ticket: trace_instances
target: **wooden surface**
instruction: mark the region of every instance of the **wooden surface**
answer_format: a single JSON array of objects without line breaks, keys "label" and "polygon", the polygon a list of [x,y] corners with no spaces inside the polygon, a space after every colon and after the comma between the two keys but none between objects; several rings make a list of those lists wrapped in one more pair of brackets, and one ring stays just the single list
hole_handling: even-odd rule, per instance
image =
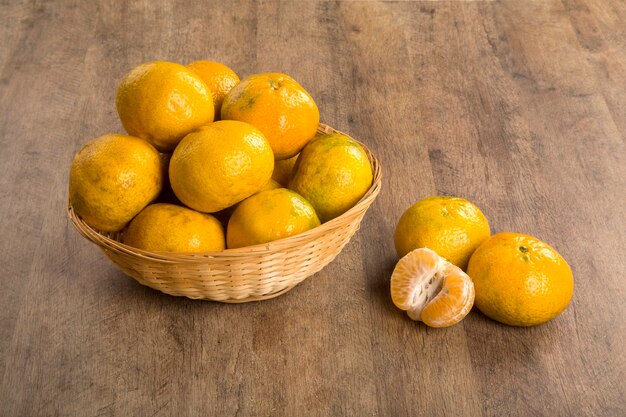
[{"label": "wooden surface", "polygon": [[[175,416],[215,415],[242,416],[432,416],[626,416],[626,261],[626,198],[626,3],[622,0],[589,0],[482,2],[190,2],[141,1],[131,2],[0,1],[0,193],[1,197],[0,286],[0,416]],[[170,297],[144,287],[117,271],[97,248],[78,236],[65,217],[67,176],[73,153],[88,139],[121,129],[114,106],[115,87],[122,74],[143,61],[163,59],[185,63],[206,57],[225,62],[244,76],[261,71],[283,71],[297,78],[317,100],[324,121],[367,143],[380,158],[385,171],[382,195],[368,213],[358,234],[333,263],[283,297],[260,303],[229,305]],[[412,202],[434,193],[465,196],[483,209],[495,231],[519,231],[535,235],[554,245],[573,267],[576,285],[573,302],[563,315],[548,324],[528,329],[505,327],[474,311],[460,325],[439,331],[413,322],[393,307],[388,292],[388,279],[396,258],[391,237],[399,216]]]}]

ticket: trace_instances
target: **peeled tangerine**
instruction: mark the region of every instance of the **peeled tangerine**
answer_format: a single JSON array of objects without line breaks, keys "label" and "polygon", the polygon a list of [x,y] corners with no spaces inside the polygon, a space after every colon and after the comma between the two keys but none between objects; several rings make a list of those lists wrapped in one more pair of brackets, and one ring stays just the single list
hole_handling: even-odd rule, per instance
[{"label": "peeled tangerine", "polygon": [[409,317],[414,320],[423,322],[430,327],[447,327],[455,324],[462,320],[469,312],[473,306],[475,294],[473,282],[462,270],[441,257],[435,252],[427,248],[419,248],[410,252],[399,261],[392,274],[391,281],[391,294],[394,304],[399,308],[406,311]]}]

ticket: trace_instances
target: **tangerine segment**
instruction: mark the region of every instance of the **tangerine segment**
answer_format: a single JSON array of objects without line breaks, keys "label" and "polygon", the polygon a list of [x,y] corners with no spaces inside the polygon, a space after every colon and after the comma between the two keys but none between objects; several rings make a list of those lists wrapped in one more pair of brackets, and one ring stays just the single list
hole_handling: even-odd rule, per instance
[{"label": "tangerine segment", "polygon": [[392,300],[397,307],[402,310],[420,309],[424,307],[426,299],[431,295],[428,290],[433,291],[435,288],[430,280],[439,268],[440,258],[434,251],[423,248],[414,250],[402,258],[397,264],[392,274],[391,281],[391,292]]},{"label": "tangerine segment", "polygon": [[470,277],[457,267],[427,248],[419,248],[410,252],[399,261],[392,274],[391,281],[391,294],[394,304],[399,308],[406,311],[410,318],[417,321],[422,321],[427,325],[433,327],[446,327],[457,323],[465,317],[472,308],[474,301],[474,287]]},{"label": "tangerine segment", "polygon": [[444,278],[442,289],[422,310],[420,319],[427,325],[431,327],[447,327],[457,323],[467,315],[473,306],[475,296],[475,292],[473,283],[469,276],[459,269],[458,271],[452,271],[449,275]]}]

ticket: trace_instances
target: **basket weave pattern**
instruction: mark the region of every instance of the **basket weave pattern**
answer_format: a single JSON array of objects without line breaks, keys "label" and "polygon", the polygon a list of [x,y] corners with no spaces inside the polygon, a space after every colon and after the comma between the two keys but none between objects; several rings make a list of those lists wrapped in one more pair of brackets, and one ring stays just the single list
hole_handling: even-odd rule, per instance
[{"label": "basket weave pattern", "polygon": [[[269,299],[285,293],[302,281],[320,270],[335,258],[356,232],[365,213],[380,191],[382,173],[378,160],[365,145],[361,143],[370,160],[374,176],[372,185],[363,198],[346,213],[309,231],[287,238],[259,245],[217,252],[188,254],[163,252],[149,252],[121,244],[123,232],[109,233],[99,232],[91,228],[74,211],[68,203],[68,216],[80,234],[100,247],[103,251],[122,271],[142,284],[171,295],[225,302],[245,302]],[[318,134],[343,133],[323,124],[318,126]]]}]

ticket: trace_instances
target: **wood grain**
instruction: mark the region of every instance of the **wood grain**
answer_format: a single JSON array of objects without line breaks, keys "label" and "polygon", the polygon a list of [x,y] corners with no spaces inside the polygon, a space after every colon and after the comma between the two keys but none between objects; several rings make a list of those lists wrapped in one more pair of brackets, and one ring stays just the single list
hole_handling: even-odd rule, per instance
[{"label": "wood grain", "polygon": [[[626,416],[626,262],[626,197],[626,3],[622,0],[574,0],[478,2],[282,2],[100,1],[0,1],[0,198],[0,265],[0,416],[154,416],[233,415],[246,416],[363,415],[380,416],[461,415],[484,416]],[[121,129],[114,106],[115,87],[122,74],[143,61],[162,59],[185,63],[204,57],[227,63],[243,76],[269,70],[289,73],[301,82],[319,103],[323,121],[367,143],[380,159],[385,171],[382,195],[367,215],[358,234],[332,264],[284,296],[270,301],[237,306],[170,297],[140,286],[116,270],[98,250],[71,229],[64,212],[69,166],[74,152],[88,139]],[[555,246],[571,265],[577,282],[571,307],[551,323],[528,329],[505,327],[474,311],[458,326],[439,331],[414,323],[394,308],[388,295],[388,279],[396,259],[391,236],[399,216],[412,202],[432,194],[456,194],[477,203],[489,218],[493,231],[518,231],[533,234]]]}]

